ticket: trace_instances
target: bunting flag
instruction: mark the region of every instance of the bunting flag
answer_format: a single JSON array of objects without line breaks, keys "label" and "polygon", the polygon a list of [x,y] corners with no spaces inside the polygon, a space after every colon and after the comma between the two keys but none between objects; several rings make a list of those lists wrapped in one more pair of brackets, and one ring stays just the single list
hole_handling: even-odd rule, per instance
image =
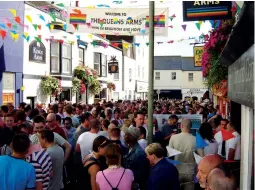
[{"label": "bunting flag", "polygon": [[9,9],[9,11],[14,15],[12,16],[16,17],[16,10],[14,9]]},{"label": "bunting flag", "polygon": [[26,15],[27,20],[31,23],[32,23],[32,18],[28,15]]},{"label": "bunting flag", "polygon": [[37,30],[38,26],[37,24],[33,24],[34,29]]},{"label": "bunting flag", "polygon": [[182,152],[179,151],[169,147],[168,145],[166,148],[168,153],[168,157],[170,157],[178,155],[182,153]]},{"label": "bunting flag", "polygon": [[113,1],[112,3],[118,4],[122,4],[124,2],[120,1]]},{"label": "bunting flag", "polygon": [[200,23],[195,23],[198,30],[200,30]]},{"label": "bunting flag", "polygon": [[235,137],[232,133],[222,128],[220,131],[221,131],[222,135],[223,142],[224,141],[231,139]]},{"label": "bunting flag", "polygon": [[38,25],[38,29],[41,30],[41,25]]},{"label": "bunting flag", "polygon": [[7,33],[5,30],[1,30],[0,28],[0,35],[3,41],[5,37],[6,37]]},{"label": "bunting flag", "polygon": [[88,38],[92,39],[93,37],[93,35],[92,34],[88,34]]},{"label": "bunting flag", "polygon": [[111,43],[112,46],[117,47],[120,45],[117,43]]},{"label": "bunting flag", "polygon": [[80,40],[80,35],[76,35],[77,39]]},{"label": "bunting flag", "polygon": [[54,29],[54,25],[52,24],[50,24],[50,30],[53,30]]},{"label": "bunting flag", "polygon": [[39,15],[39,18],[45,22],[46,21],[43,15]]},{"label": "bunting flag", "polygon": [[147,48],[149,46],[149,42],[147,42],[146,44]]},{"label": "bunting flag", "polygon": [[173,28],[173,25],[171,25],[167,27]]},{"label": "bunting flag", "polygon": [[124,43],[122,44],[125,49],[128,49],[129,48],[129,44],[128,43]]},{"label": "bunting flag", "polygon": [[210,23],[212,28],[215,28],[215,24],[214,20],[209,20]]},{"label": "bunting flag", "polygon": [[6,25],[4,23],[0,23],[0,28],[6,29]]},{"label": "bunting flag", "polygon": [[55,23],[56,21],[56,15],[55,14],[51,12],[50,14],[49,12],[50,17],[52,18]]},{"label": "bunting flag", "polygon": [[203,21],[199,21],[200,27],[202,25]]},{"label": "bunting flag", "polygon": [[139,47],[140,45],[140,43],[135,43],[135,46]]},{"label": "bunting flag", "polygon": [[15,22],[18,22],[16,23],[21,24],[21,18],[18,16],[15,17]]},{"label": "bunting flag", "polygon": [[55,5],[63,8],[66,6],[62,3],[59,3]]},{"label": "bunting flag", "polygon": [[100,4],[96,6],[99,7],[110,8],[110,6],[105,4]]},{"label": "bunting flag", "polygon": [[193,153],[197,166],[202,159],[202,157],[200,156],[194,152]]},{"label": "bunting flag", "polygon": [[13,29],[17,30],[18,28],[19,27],[15,24],[13,24],[12,27]]},{"label": "bunting flag", "polygon": [[187,25],[185,24],[183,25],[181,25],[184,31],[186,31],[186,29]]},{"label": "bunting flag", "polygon": [[196,133],[196,149],[204,148],[205,147],[209,145],[204,141],[204,140],[199,133]]},{"label": "bunting flag", "polygon": [[8,23],[6,24],[8,28],[12,28],[12,23]]},{"label": "bunting flag", "polygon": [[11,34],[10,32],[11,37],[14,41],[15,42],[18,40],[19,36],[19,34],[11,32]]},{"label": "bunting flag", "polygon": [[34,37],[37,42],[41,42],[41,39],[38,37]]}]

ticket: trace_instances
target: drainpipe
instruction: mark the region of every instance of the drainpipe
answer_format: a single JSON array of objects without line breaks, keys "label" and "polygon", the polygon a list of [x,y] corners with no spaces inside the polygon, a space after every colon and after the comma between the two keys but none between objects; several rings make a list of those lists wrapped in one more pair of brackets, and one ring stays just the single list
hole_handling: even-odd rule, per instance
[{"label": "drainpipe", "polygon": [[75,6],[78,7],[79,7],[79,1],[75,1]]}]

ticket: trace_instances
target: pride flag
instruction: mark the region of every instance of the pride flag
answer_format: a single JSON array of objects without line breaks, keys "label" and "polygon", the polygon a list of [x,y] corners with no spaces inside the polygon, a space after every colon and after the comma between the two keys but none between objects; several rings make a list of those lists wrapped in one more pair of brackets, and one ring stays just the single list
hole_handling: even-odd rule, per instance
[{"label": "pride flag", "polygon": [[[165,15],[155,15],[154,18],[154,27],[165,27]],[[149,26],[149,16],[146,16],[146,22],[145,25],[147,29]]]},{"label": "pride flag", "polygon": [[70,13],[70,24],[86,24],[86,16],[88,15],[84,14]]}]

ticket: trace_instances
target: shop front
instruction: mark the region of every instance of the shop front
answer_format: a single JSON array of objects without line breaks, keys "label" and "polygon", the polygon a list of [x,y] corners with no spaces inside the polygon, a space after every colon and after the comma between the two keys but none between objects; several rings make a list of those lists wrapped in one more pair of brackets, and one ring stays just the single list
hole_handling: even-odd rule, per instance
[{"label": "shop front", "polygon": [[198,101],[200,101],[200,100],[203,96],[203,94],[209,89],[201,89],[194,88],[190,89],[182,89],[182,98],[185,99],[187,97],[191,98],[194,97],[195,99],[195,96]]}]

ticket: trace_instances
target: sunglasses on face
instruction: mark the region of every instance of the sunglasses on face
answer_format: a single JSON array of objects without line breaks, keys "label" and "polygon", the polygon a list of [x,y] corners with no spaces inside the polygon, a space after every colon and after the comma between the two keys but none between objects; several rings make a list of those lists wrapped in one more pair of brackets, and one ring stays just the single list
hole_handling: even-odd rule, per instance
[{"label": "sunglasses on face", "polygon": [[46,121],[46,123],[52,123],[54,121]]}]

